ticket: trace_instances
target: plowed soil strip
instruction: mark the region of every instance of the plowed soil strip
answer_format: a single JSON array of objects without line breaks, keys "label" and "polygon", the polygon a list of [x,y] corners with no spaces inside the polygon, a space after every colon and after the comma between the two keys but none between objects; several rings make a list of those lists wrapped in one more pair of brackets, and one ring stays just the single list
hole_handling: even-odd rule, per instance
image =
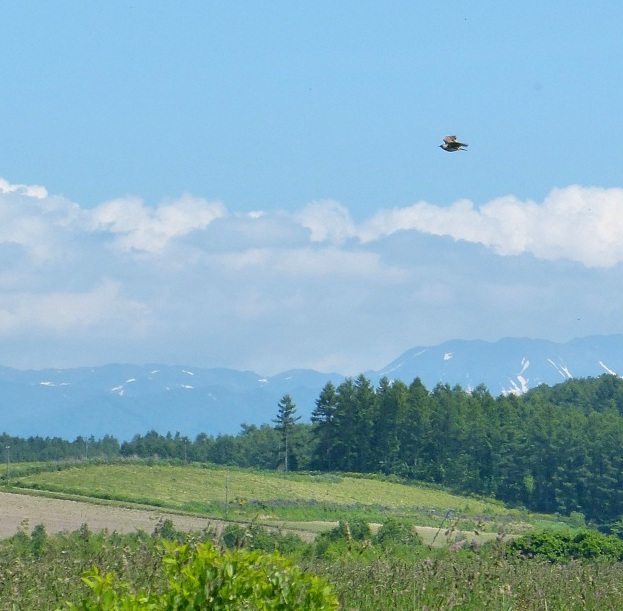
[{"label": "plowed soil strip", "polygon": [[118,507],[68,500],[0,492],[0,538],[11,537],[27,520],[28,534],[36,524],[43,524],[49,534],[64,531],[75,531],[83,524],[87,524],[91,532],[106,529],[120,533],[132,532],[141,529],[149,533],[153,531],[160,519],[170,519],[177,530],[190,532],[210,527],[216,529],[220,527],[220,522],[199,517],[171,514],[164,511]]}]

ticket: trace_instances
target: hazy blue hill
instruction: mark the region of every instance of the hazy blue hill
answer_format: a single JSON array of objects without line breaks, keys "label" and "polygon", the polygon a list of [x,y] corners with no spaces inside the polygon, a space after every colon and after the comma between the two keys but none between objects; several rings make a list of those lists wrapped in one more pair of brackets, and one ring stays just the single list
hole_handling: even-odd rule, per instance
[{"label": "hazy blue hill", "polygon": [[[122,440],[153,429],[161,433],[176,432],[193,437],[200,432],[211,434],[239,432],[241,423],[255,424],[270,423],[276,414],[277,404],[284,394],[290,394],[304,420],[309,418],[322,387],[330,380],[337,386],[345,377],[338,373],[327,374],[311,370],[296,369],[269,376],[223,368],[202,369],[190,366],[112,364],[104,366],[68,369],[22,370],[0,367],[0,431],[26,437],[33,435],[56,436],[71,439],[82,436],[111,434]],[[430,391],[437,383],[458,384],[468,390],[485,383],[493,395],[510,392],[524,392],[543,383],[553,385],[571,378],[595,377],[610,372],[623,373],[623,335],[584,337],[565,343],[528,339],[508,338],[493,342],[474,340],[456,340],[430,347],[417,347],[407,351],[382,369],[364,373],[375,384],[384,376],[409,383],[418,376]]]},{"label": "hazy blue hill", "polygon": [[455,340],[432,347],[416,347],[406,352],[381,370],[374,372],[375,377],[385,375],[389,378],[411,380],[418,375],[429,389],[438,383],[459,384],[467,390],[483,383],[495,395],[507,392],[524,391],[542,384],[556,384],[572,378],[597,376],[612,371],[618,374],[623,371],[623,334],[576,339],[564,344],[542,340],[507,338],[494,342]]}]

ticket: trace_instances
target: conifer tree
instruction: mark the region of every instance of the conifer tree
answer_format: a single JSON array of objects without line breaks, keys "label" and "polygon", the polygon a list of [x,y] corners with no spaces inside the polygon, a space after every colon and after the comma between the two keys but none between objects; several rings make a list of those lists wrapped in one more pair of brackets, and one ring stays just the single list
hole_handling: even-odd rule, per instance
[{"label": "conifer tree", "polygon": [[278,411],[277,416],[273,421],[275,424],[275,430],[280,431],[282,435],[282,441],[284,449],[284,465],[285,471],[289,471],[289,441],[293,426],[300,418],[300,416],[295,416],[296,406],[293,402],[289,394],[285,394],[278,404]]},{"label": "conifer tree", "polygon": [[314,464],[315,468],[325,469],[330,471],[333,467],[333,451],[337,441],[335,432],[336,426],[336,412],[337,408],[336,403],[337,399],[336,394],[336,389],[333,383],[329,381],[324,386],[316,402],[316,406],[311,415],[311,421],[313,424],[313,434],[316,441]]}]

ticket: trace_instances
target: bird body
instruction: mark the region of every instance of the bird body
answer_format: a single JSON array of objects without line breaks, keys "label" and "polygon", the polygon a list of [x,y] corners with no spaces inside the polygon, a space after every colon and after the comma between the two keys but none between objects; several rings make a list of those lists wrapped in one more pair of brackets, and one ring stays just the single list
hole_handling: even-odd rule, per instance
[{"label": "bird body", "polygon": [[448,152],[452,152],[460,150],[466,150],[467,145],[469,144],[458,142],[456,136],[446,136],[443,140],[443,144],[439,145],[442,149]]}]

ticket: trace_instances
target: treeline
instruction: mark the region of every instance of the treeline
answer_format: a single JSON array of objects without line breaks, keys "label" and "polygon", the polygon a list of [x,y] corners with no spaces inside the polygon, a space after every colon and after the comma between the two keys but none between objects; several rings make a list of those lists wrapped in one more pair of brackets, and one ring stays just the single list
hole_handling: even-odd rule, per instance
[{"label": "treeline", "polygon": [[[135,435],[132,440],[121,444],[119,454],[124,457],[157,458],[175,459],[187,462],[207,462],[222,465],[273,470],[285,467],[285,449],[282,435],[277,428],[266,424],[259,426],[242,424],[240,433],[236,436],[227,434],[212,436],[201,433],[193,440],[178,433],[162,435],[153,430],[145,435]],[[288,470],[307,470],[311,468],[314,442],[311,424],[293,424],[288,447]]]},{"label": "treeline", "polygon": [[[278,429],[267,424],[261,426],[242,424],[240,433],[236,436],[227,434],[212,437],[202,432],[192,439],[179,433],[163,435],[153,430],[144,435],[138,434],[129,441],[119,442],[114,436],[106,435],[101,439],[80,436],[71,441],[56,437],[33,436],[26,438],[11,436],[6,433],[0,434],[0,477],[4,477],[1,466],[4,461],[4,471],[14,463],[77,460],[113,460],[121,458],[141,458],[175,460],[187,462],[208,462],[221,465],[270,469],[284,468],[285,460],[285,450],[282,446],[282,436]],[[291,440],[289,451],[289,470],[309,469],[311,464],[312,446],[311,424],[295,424],[290,436]]]},{"label": "treeline", "polygon": [[120,443],[114,436],[106,435],[100,439],[79,436],[72,442],[59,437],[50,437],[32,436],[28,438],[15,437],[4,433],[0,437],[0,456],[3,456],[4,463],[10,466],[10,462],[34,462],[43,461],[82,460],[90,458],[111,459],[119,457]]},{"label": "treeline", "polygon": [[0,435],[0,449],[17,461],[131,457],[176,459],[188,462],[202,462],[269,469],[309,470],[391,474],[405,478],[438,484],[462,493],[491,496],[508,503],[547,513],[583,513],[588,520],[612,523],[623,519],[623,380],[613,375],[569,381],[553,387],[541,386],[521,396],[492,396],[483,385],[469,392],[458,386],[439,384],[429,392],[418,378],[409,385],[383,378],[376,387],[362,374],[336,386],[329,382],[321,391],[312,414],[311,423],[291,422],[288,441],[284,444],[283,427],[243,425],[240,434],[211,436],[202,433],[191,439],[178,433],[163,435],[153,431],[120,444],[110,435],[100,440],[79,438],[72,442],[38,437],[23,439]]},{"label": "treeline", "polygon": [[544,385],[520,397],[512,395],[494,398],[483,385],[468,393],[459,386],[438,385],[429,393],[418,378],[410,385],[383,379],[375,389],[364,376],[347,380],[335,388],[328,383],[320,394],[313,416],[315,445],[312,468],[344,471],[381,472],[440,484],[462,493],[492,496],[505,502],[547,513],[582,513],[589,519],[601,522],[617,522],[623,515],[623,381],[612,374],[593,379],[571,380],[551,388]]}]

